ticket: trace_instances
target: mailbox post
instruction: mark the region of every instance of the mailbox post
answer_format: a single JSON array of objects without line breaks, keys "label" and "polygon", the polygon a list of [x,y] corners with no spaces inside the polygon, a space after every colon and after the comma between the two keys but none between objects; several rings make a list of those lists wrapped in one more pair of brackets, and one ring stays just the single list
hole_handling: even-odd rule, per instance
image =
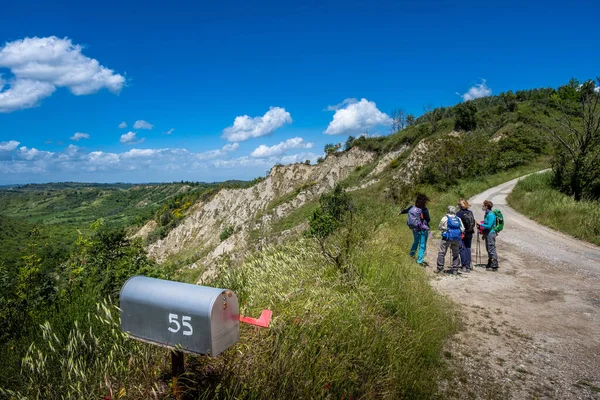
[{"label": "mailbox post", "polygon": [[171,356],[173,381],[173,393],[178,398],[183,394],[178,384],[178,378],[184,371],[184,352],[202,355],[217,356],[239,340],[239,311],[238,300],[233,291],[140,276],[134,276],[125,283],[120,292],[121,328],[133,338],[146,342],[173,349]]}]

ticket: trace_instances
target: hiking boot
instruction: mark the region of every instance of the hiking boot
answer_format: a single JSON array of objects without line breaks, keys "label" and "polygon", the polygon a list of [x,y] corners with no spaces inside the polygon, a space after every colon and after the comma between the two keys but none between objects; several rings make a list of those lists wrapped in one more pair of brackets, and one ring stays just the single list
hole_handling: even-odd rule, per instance
[{"label": "hiking boot", "polygon": [[452,275],[458,275],[458,268],[452,268],[446,271],[445,272]]},{"label": "hiking boot", "polygon": [[464,266],[461,268],[461,272],[470,272],[470,268],[469,270],[468,268]]},{"label": "hiking boot", "polygon": [[486,271],[488,271],[497,272],[498,268],[496,267],[492,267],[488,266],[487,268],[486,266]]},{"label": "hiking boot", "polygon": [[428,265],[427,261],[422,261],[424,262],[420,263],[417,264],[425,268],[429,267],[429,263]]},{"label": "hiking boot", "polygon": [[436,273],[440,273],[444,272],[444,271],[443,267],[437,267],[437,269],[433,271]]}]

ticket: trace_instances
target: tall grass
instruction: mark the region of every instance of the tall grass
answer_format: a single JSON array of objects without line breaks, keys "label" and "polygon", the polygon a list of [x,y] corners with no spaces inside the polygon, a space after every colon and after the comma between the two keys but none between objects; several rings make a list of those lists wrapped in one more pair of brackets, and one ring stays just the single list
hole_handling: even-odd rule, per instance
[{"label": "tall grass", "polygon": [[510,205],[522,213],[543,224],[578,238],[600,245],[600,201],[576,201],[570,196],[565,195],[551,187],[551,173],[545,173],[530,176],[518,182],[508,199]]},{"label": "tall grass", "polygon": [[12,399],[67,399],[134,398],[141,399],[156,398],[169,390],[158,387],[156,373],[165,354],[156,347],[131,340],[121,329],[118,309],[108,301],[102,301],[81,320],[75,321],[72,328],[65,334],[47,322],[40,326],[41,338],[30,345],[21,361],[20,381],[17,388],[0,388],[0,394]]},{"label": "tall grass", "polygon": [[[426,275],[406,254],[404,239],[406,228],[392,207],[383,206],[376,209],[365,210],[359,225],[365,239],[353,252],[349,262],[352,273],[343,273],[324,258],[311,240],[302,238],[294,243],[255,254],[238,269],[227,271],[220,279],[219,285],[233,289],[240,297],[242,314],[258,315],[263,307],[274,310],[274,318],[270,330],[258,330],[252,327],[242,326],[242,338],[236,350],[227,352],[219,361],[199,365],[195,374],[204,386],[203,398],[403,398],[425,398],[433,396],[436,390],[435,382],[440,370],[440,355],[444,342],[458,325],[453,310],[429,285]],[[208,376],[216,367],[220,371],[216,380]]]}]

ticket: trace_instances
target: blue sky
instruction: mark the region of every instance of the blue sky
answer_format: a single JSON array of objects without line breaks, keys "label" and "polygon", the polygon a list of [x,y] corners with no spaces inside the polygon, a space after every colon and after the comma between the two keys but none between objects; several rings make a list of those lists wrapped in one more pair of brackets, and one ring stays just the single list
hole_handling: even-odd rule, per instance
[{"label": "blue sky", "polygon": [[276,162],[286,163],[318,157],[326,143],[343,141],[349,134],[386,133],[391,109],[401,107],[418,116],[424,105],[445,106],[459,103],[472,87],[475,95],[497,94],[504,91],[565,84],[572,76],[582,80],[598,76],[600,31],[597,27],[600,5],[592,1],[506,1],[490,6],[485,1],[431,1],[404,1],[200,2],[99,2],[91,6],[81,2],[4,2],[0,20],[0,184],[57,181],[149,182],[154,181],[249,179],[263,174]]}]

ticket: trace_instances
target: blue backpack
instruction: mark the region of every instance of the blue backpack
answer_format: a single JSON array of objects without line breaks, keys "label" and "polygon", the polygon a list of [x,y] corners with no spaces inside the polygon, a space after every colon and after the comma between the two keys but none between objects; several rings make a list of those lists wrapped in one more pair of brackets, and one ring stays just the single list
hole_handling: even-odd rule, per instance
[{"label": "blue backpack", "polygon": [[460,221],[458,217],[454,216],[449,216],[447,222],[447,230],[442,233],[442,239],[449,241],[459,241],[462,237],[462,233],[460,227]]}]

